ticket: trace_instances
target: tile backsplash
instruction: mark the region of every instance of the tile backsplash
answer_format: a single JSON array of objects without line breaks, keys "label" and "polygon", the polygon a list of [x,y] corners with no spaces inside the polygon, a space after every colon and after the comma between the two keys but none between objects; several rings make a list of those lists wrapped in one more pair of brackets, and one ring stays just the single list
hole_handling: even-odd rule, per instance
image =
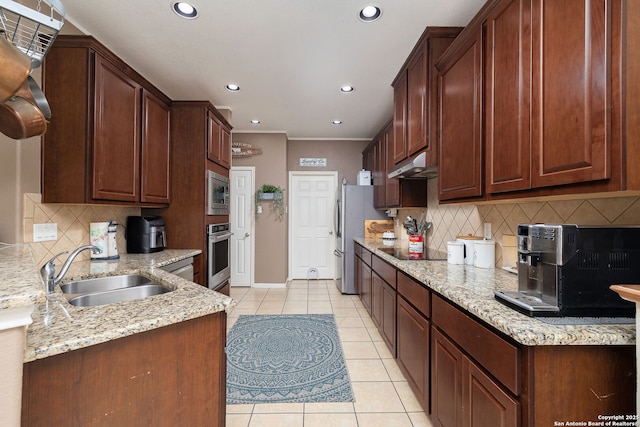
[{"label": "tile backsplash", "polygon": [[[123,226],[118,226],[117,242],[120,253],[126,253],[126,242],[124,236],[124,226],[129,215],[140,215],[140,208],[134,207],[103,205],[41,204],[41,194],[31,193],[24,193],[23,242],[30,244],[37,265],[43,264],[52,257],[64,251],[71,251],[80,246],[89,244],[89,228],[91,222],[99,222],[114,221]],[[57,241],[33,242],[33,225],[42,223],[57,223],[58,237]],[[88,251],[80,253],[78,259],[89,259],[90,255]]]},{"label": "tile backsplash", "polygon": [[[573,223],[581,225],[640,225],[640,197],[586,198],[571,200],[537,201],[516,201],[508,203],[472,205],[468,204],[439,204],[438,197],[437,179],[429,179],[428,184],[428,209],[402,209],[398,211],[398,221],[396,221],[396,232],[399,232],[398,225],[408,215],[419,218],[422,211],[426,213],[427,220],[433,222],[433,226],[426,235],[426,245],[431,250],[436,250],[446,255],[448,241],[455,240],[457,235],[468,235],[483,236],[485,223],[491,223],[492,237],[496,242],[496,266],[503,266],[503,235],[516,235],[518,223]],[[406,235],[401,230],[400,237],[406,239]]]}]

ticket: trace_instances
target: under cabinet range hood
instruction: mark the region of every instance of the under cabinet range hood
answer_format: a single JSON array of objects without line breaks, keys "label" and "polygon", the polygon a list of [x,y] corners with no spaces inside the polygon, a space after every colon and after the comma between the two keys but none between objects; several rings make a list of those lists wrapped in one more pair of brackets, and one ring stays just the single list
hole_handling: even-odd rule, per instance
[{"label": "under cabinet range hood", "polygon": [[433,166],[426,167],[426,153],[423,152],[406,162],[402,164],[390,172],[388,174],[388,178],[433,178],[437,176],[437,168]]}]

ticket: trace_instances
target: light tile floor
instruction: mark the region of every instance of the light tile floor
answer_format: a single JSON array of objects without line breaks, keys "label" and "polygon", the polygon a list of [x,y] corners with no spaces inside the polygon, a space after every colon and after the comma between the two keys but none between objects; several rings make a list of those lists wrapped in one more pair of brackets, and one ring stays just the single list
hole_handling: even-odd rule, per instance
[{"label": "light tile floor", "polygon": [[231,295],[239,304],[228,316],[228,329],[232,326],[240,314],[315,314],[334,313],[337,324],[356,402],[334,403],[310,403],[227,405],[227,427],[379,427],[433,427],[429,419],[422,409],[358,296],[342,295],[337,289],[333,281],[319,280],[292,281],[285,289],[231,288]]}]

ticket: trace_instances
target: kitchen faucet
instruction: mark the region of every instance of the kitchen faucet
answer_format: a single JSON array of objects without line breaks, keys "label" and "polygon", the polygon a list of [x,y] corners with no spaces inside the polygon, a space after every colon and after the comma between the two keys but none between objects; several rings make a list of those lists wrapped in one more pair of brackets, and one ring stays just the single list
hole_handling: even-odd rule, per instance
[{"label": "kitchen faucet", "polygon": [[58,254],[49,260],[40,270],[41,275],[46,285],[47,293],[53,293],[56,285],[60,283],[64,277],[72,262],[81,251],[90,250],[95,254],[102,253],[102,250],[98,247],[94,245],[86,245],[78,248],[72,252],[64,263],[60,271],[56,276],[54,260],[64,254],[68,253],[68,251],[63,252]]}]

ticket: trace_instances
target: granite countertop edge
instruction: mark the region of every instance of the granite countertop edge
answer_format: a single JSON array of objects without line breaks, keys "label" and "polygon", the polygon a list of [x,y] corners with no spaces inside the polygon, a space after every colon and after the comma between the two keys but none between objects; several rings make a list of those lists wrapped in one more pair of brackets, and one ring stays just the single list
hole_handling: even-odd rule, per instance
[{"label": "granite countertop edge", "polygon": [[499,268],[491,269],[483,269],[468,265],[452,265],[443,260],[400,260],[379,249],[385,247],[381,239],[355,238],[354,240],[381,258],[421,283],[445,299],[521,344],[527,346],[556,345],[634,345],[636,340],[635,324],[577,325],[559,325],[546,323],[536,318],[530,317],[506,306],[495,299],[494,292],[498,290],[507,291],[517,291],[517,276]]},{"label": "granite countertop edge", "polygon": [[[74,261],[63,282],[103,276],[127,274],[141,274],[173,290],[170,292],[137,300],[92,307],[78,307],[70,305],[58,286],[52,294],[46,295],[37,267],[31,257],[31,264],[25,267],[26,259],[23,254],[4,263],[10,266],[0,271],[0,283],[1,309],[31,304],[35,306],[32,316],[33,322],[27,329],[24,363],[78,349],[223,311],[228,312],[237,304],[232,298],[164,271],[160,267],[200,254],[200,250],[165,249],[164,251],[148,254],[121,254],[120,260],[106,261]],[[12,262],[21,262],[20,274],[10,267]],[[0,254],[0,261],[6,261],[11,257]],[[14,298],[10,297],[13,291]]]}]

